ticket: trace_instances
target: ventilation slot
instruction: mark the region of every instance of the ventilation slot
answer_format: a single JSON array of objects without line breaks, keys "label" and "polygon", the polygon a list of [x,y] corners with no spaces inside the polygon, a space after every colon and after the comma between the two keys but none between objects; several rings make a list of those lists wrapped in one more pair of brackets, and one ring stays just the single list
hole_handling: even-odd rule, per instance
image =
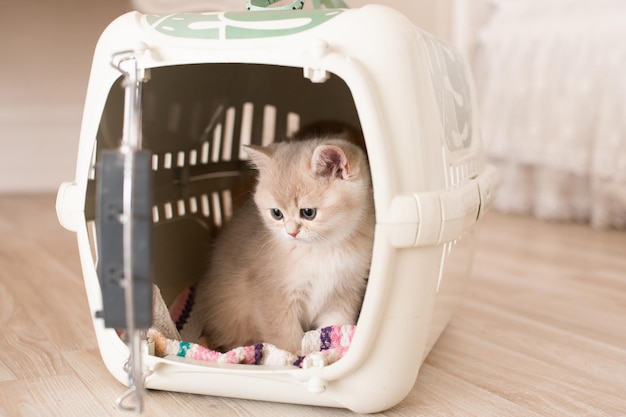
[{"label": "ventilation slot", "polygon": [[167,169],[171,169],[172,165],[172,154],[169,152],[168,152],[164,154],[163,163],[163,168]]},{"label": "ventilation slot", "polygon": [[290,137],[298,131],[300,127],[300,117],[297,113],[291,112],[290,111],[287,115],[287,126],[286,137]]},{"label": "ventilation slot", "polygon": [[180,150],[177,154],[177,159],[176,163],[177,167],[184,167],[185,165],[185,152],[181,151]]},{"label": "ventilation slot", "polygon": [[194,149],[189,152],[189,165],[193,166],[197,165],[197,154],[198,154],[197,150]]},{"label": "ventilation slot", "polygon": [[177,215],[181,217],[186,215],[186,210],[185,201],[181,199],[177,201]]},{"label": "ventilation slot", "polygon": [[205,217],[209,217],[211,213],[210,208],[208,197],[205,193],[201,197],[201,207],[202,215]]},{"label": "ventilation slot", "polygon": [[168,202],[164,204],[164,216],[166,220],[169,220],[173,218],[173,212],[172,203],[170,202]]},{"label": "ventilation slot", "polygon": [[215,192],[211,193],[211,200],[213,212],[213,220],[215,225],[219,227],[222,225],[222,210],[220,206],[220,197],[218,192]]},{"label": "ventilation slot", "polygon": [[252,140],[252,133],[253,121],[254,107],[253,103],[248,102],[243,104],[242,111],[241,123],[240,138],[240,144],[239,155],[239,159],[242,160],[247,159],[247,155],[243,148],[244,145],[250,145]]},{"label": "ventilation slot", "polygon": [[264,106],[263,120],[262,143],[263,146],[266,146],[274,142],[275,135],[276,121],[276,107],[271,105]]},{"label": "ventilation slot", "polygon": [[200,163],[203,164],[207,164],[209,161],[209,143],[205,141],[202,145],[200,153]]},{"label": "ventilation slot", "polygon": [[226,113],[223,138],[221,145],[221,157],[223,161],[231,161],[233,153],[233,143],[234,131],[236,112],[234,106],[227,109]]},{"label": "ventilation slot", "polygon": [[217,124],[214,131],[213,138],[213,143],[211,155],[211,162],[219,162],[219,158],[220,154],[219,153],[221,145],[222,129],[222,124]]},{"label": "ventilation slot", "polygon": [[154,223],[158,223],[160,219],[159,215],[159,211],[157,206],[153,206],[152,210],[153,222]]},{"label": "ventilation slot", "polygon": [[198,206],[196,197],[190,197],[189,200],[189,210],[191,214],[196,214],[198,211]]},{"label": "ventilation slot", "polygon": [[232,200],[232,194],[230,190],[227,189],[222,191],[221,195],[222,199],[222,203],[224,218],[225,222],[231,219],[233,213]]}]

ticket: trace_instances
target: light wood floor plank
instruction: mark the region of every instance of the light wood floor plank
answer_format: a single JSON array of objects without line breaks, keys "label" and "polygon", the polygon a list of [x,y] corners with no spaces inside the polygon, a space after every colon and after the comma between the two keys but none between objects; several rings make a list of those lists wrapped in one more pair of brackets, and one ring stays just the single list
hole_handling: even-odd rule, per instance
[{"label": "light wood floor plank", "polygon": [[73,260],[68,262],[74,266],[69,269],[52,253],[41,246],[38,242],[33,243],[26,238],[17,235],[12,242],[10,248],[0,247],[0,261],[5,267],[0,270],[0,278],[4,286],[15,298],[15,304],[24,308],[19,314],[27,315],[39,327],[39,332],[45,335],[57,348],[70,349],[89,347],[95,347],[95,340],[91,323],[83,318],[90,315],[82,280],[77,279],[80,272],[78,267]]},{"label": "light wood floor plank", "polygon": [[514,416],[537,417],[541,415],[531,412],[525,407],[508,400],[473,383],[448,373],[436,365],[431,365],[432,361],[428,361],[422,367],[415,386],[407,398],[392,410],[387,415],[408,417],[445,416],[474,417],[495,416]]},{"label": "light wood floor plank", "polygon": [[30,319],[30,314],[17,297],[5,286],[8,281],[5,274],[0,274],[0,292],[2,296],[2,319],[0,319],[0,343],[2,353],[0,360],[4,368],[8,370],[19,379],[25,379],[44,376],[71,374],[71,370],[59,355],[56,347],[46,337],[36,322]]},{"label": "light wood floor plank", "polygon": [[[63,356],[100,404],[107,409],[113,406],[113,401],[125,392],[126,387],[118,382],[106,369],[100,357],[100,352],[96,349],[85,349],[64,353]],[[223,402],[221,398],[188,394],[157,391],[151,391],[145,402],[145,414],[149,416],[160,417],[182,416],[199,414],[201,410],[207,411],[207,415],[212,415],[228,417],[235,417],[239,416],[234,410]],[[129,414],[115,408],[110,411],[110,415],[125,416]]]},{"label": "light wood floor plank", "polygon": [[80,416],[110,416],[106,409],[99,404],[94,396],[89,392],[76,375],[56,375],[44,377],[21,379],[17,381],[4,382],[0,383],[0,416],[36,416],[57,417]]}]

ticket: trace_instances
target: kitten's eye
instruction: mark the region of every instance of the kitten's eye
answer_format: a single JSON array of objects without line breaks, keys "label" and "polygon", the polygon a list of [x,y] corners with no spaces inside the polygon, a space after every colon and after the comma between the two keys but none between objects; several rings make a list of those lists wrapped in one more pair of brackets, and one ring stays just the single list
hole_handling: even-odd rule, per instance
[{"label": "kitten's eye", "polygon": [[308,220],[313,220],[316,216],[317,211],[316,208],[304,208],[300,210],[300,216],[305,219]]},{"label": "kitten's eye", "polygon": [[274,208],[272,209],[270,209],[270,211],[272,216],[275,220],[279,220],[283,219],[283,214],[280,209]]}]

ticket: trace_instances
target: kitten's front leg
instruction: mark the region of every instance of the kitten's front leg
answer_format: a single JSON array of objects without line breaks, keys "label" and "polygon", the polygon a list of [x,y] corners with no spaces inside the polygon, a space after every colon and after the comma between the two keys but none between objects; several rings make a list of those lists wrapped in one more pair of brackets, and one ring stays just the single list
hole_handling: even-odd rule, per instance
[{"label": "kitten's front leg", "polygon": [[273,306],[264,315],[263,331],[262,331],[264,342],[272,344],[279,348],[295,354],[300,354],[301,348],[301,342],[304,335],[298,312],[297,306],[288,303],[286,306]]}]

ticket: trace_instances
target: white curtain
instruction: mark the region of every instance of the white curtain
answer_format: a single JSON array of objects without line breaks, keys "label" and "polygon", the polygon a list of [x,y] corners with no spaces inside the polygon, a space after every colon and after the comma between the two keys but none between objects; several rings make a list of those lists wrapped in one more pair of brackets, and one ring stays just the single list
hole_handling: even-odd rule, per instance
[{"label": "white curtain", "polygon": [[474,62],[474,73],[482,118],[483,137],[488,157],[500,167],[502,182],[495,205],[498,209],[509,212],[528,213],[548,219],[589,221],[596,227],[626,228],[626,0],[497,0],[492,2],[491,14],[479,34]]}]

